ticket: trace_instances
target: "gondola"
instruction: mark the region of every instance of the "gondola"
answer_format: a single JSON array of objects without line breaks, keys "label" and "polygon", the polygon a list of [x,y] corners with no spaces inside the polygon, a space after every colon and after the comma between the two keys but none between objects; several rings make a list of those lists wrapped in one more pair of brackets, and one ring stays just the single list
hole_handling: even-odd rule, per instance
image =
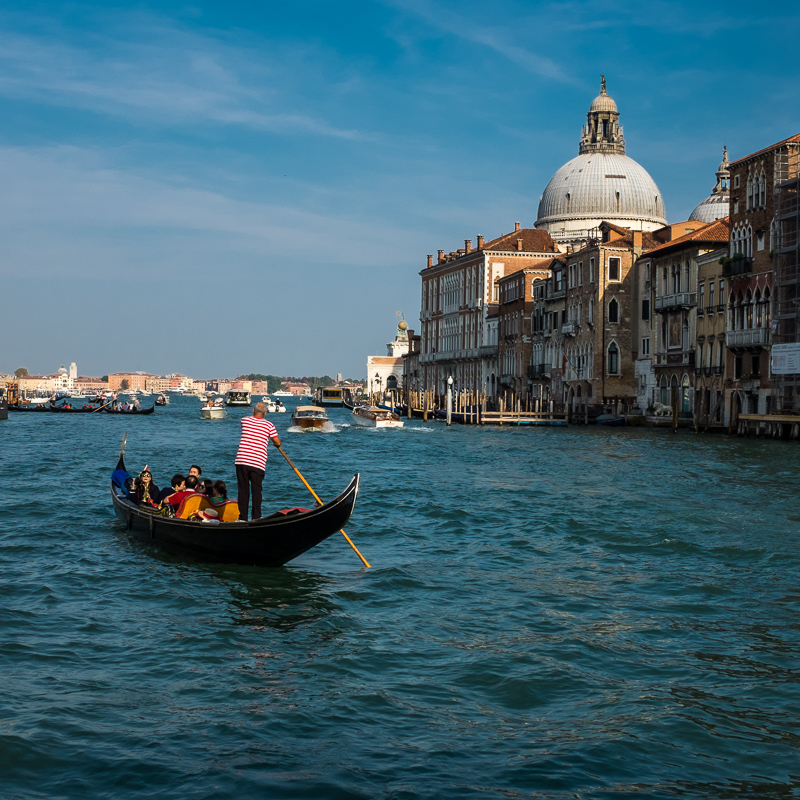
[{"label": "gondola", "polygon": [[50,409],[47,405],[39,404],[21,405],[13,404],[9,404],[8,409],[11,412],[49,413]]},{"label": "gondola", "polygon": [[[116,515],[133,537],[161,546],[169,552],[188,555],[204,561],[264,566],[280,566],[297,557],[343,528],[350,518],[359,488],[359,474],[355,475],[346,490],[332,501],[310,510],[302,509],[281,510],[256,521],[215,523],[164,517],[136,505],[128,500],[125,485],[131,477],[124,468],[124,443],[117,466],[111,478],[111,498]],[[198,495],[185,501],[178,514],[186,503],[208,502]]]},{"label": "gondola", "polygon": [[136,409],[132,410],[112,410],[111,406],[106,406],[104,409],[105,412],[111,414],[134,415],[148,415],[154,413],[155,405],[154,405],[149,408]]},{"label": "gondola", "polygon": [[82,414],[92,413],[98,410],[98,408],[84,405],[84,406],[73,407],[55,406],[51,406],[47,409],[52,413],[84,413]]}]

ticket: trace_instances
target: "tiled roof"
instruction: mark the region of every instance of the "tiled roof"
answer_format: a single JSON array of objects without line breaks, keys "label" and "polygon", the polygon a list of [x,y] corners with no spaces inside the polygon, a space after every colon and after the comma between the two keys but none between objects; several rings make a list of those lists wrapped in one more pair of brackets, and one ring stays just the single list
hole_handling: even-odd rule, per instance
[{"label": "tiled roof", "polygon": [[518,251],[518,240],[522,240],[522,251],[533,252],[558,252],[557,244],[546,230],[531,228],[527,228],[514,231],[484,244],[483,250],[500,251]]},{"label": "tiled roof", "polygon": [[647,249],[646,255],[650,256],[655,253],[663,254],[671,249],[677,249],[687,244],[694,243],[720,243],[729,241],[730,229],[729,218],[726,218],[709,223],[691,232],[666,243]]},{"label": "tiled roof", "polygon": [[730,166],[732,167],[742,162],[754,157],[768,152],[789,143],[800,143],[800,132],[786,139],[755,152],[731,162]]}]

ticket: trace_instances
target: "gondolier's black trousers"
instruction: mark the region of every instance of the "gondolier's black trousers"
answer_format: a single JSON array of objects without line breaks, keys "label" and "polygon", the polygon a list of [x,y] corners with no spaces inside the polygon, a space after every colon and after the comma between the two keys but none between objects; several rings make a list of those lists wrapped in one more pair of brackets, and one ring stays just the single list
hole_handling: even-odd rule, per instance
[{"label": "gondolier's black trousers", "polygon": [[236,464],[236,471],[238,491],[239,520],[248,520],[248,507],[250,499],[251,485],[252,487],[252,520],[261,518],[262,488],[265,471],[251,466]]}]

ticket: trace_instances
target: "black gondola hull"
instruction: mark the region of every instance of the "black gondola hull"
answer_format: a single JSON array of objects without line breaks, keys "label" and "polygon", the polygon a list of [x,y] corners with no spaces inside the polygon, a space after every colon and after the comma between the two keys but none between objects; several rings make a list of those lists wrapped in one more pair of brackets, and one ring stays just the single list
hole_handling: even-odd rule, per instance
[{"label": "black gondola hull", "polygon": [[249,522],[207,523],[163,517],[140,508],[126,499],[124,491],[112,483],[111,492],[115,513],[131,535],[139,539],[162,547],[169,552],[189,555],[200,560],[218,562],[265,566],[281,566],[315,546],[343,528],[349,519],[358,493],[359,475],[356,474],[347,489],[333,501],[309,511],[286,515],[280,514]]},{"label": "black gondola hull", "polygon": [[125,410],[113,410],[108,406],[103,409],[104,412],[110,414],[139,415],[146,415],[153,414],[155,409],[155,405],[148,408],[124,411]]}]

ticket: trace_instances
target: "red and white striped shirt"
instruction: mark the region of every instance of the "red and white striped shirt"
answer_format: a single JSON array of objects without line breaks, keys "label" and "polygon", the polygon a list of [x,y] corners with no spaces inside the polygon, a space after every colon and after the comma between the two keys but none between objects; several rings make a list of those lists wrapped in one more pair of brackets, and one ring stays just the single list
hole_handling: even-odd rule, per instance
[{"label": "red and white striped shirt", "polygon": [[275,426],[266,419],[253,416],[248,416],[241,419],[241,437],[238,451],[236,456],[235,463],[250,466],[265,471],[267,459],[267,450],[268,440],[278,436]]}]

